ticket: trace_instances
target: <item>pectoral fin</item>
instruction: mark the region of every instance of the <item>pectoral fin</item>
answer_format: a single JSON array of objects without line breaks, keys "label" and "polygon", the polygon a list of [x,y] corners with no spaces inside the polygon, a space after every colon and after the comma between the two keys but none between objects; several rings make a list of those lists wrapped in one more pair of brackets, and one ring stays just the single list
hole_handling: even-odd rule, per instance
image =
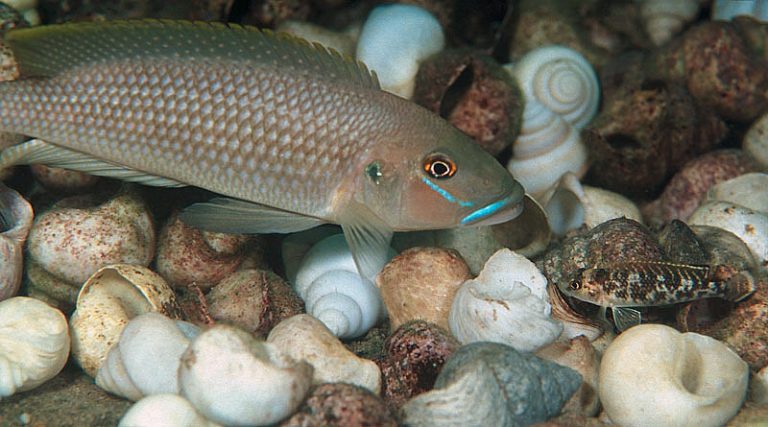
[{"label": "pectoral fin", "polygon": [[641,314],[638,310],[630,308],[624,307],[614,307],[612,310],[614,322],[617,328],[621,331],[628,329],[633,326],[639,325],[641,322]]},{"label": "pectoral fin", "polygon": [[230,198],[218,197],[206,202],[193,204],[182,211],[180,215],[182,221],[194,227],[219,232],[236,234],[243,233],[251,234],[266,233],[287,233],[305,230],[326,223],[321,219],[267,206]]},{"label": "pectoral fin", "polygon": [[0,169],[13,165],[32,164],[41,164],[78,171],[94,175],[118,179],[125,181],[160,187],[181,187],[187,185],[177,181],[163,177],[148,174],[144,172],[129,168],[102,160],[87,154],[66,148],[37,139],[29,141],[9,147],[0,153]]},{"label": "pectoral fin", "polygon": [[366,206],[356,202],[352,202],[339,219],[340,224],[358,269],[361,275],[375,283],[376,276],[391,257],[392,251],[389,245],[394,231],[380,218]]}]

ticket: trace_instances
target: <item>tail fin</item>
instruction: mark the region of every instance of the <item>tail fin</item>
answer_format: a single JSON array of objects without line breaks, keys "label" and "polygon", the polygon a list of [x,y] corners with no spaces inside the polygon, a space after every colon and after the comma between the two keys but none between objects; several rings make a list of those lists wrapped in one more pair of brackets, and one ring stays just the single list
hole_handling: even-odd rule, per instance
[{"label": "tail fin", "polygon": [[726,291],[725,298],[730,301],[737,302],[744,300],[752,294],[755,290],[755,282],[753,277],[748,271],[741,271],[730,277],[726,282]]}]

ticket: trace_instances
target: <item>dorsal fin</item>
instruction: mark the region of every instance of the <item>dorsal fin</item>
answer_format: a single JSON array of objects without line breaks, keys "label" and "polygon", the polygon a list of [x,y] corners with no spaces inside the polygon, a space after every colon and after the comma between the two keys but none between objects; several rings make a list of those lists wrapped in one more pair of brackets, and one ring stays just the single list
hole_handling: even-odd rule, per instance
[{"label": "dorsal fin", "polygon": [[201,59],[250,62],[308,74],[321,78],[357,84],[365,87],[378,88],[378,79],[362,63],[316,43],[311,43],[291,35],[234,24],[165,20],[144,19],[101,22],[80,22],[27,28],[9,31],[5,38],[20,65],[22,75],[39,77],[52,76],[73,68],[109,61],[148,58]]}]

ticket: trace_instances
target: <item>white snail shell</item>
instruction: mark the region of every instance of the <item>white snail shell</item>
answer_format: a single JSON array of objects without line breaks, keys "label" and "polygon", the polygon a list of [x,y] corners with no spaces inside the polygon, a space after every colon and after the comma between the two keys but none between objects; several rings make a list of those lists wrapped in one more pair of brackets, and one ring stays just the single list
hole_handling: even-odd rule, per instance
[{"label": "white snail shell", "polygon": [[75,359],[88,375],[95,377],[99,368],[107,357],[110,348],[119,341],[123,328],[133,318],[146,312],[155,311],[173,317],[179,317],[180,311],[173,290],[158,274],[145,267],[126,264],[114,264],[100,269],[87,280],[80,290],[77,300],[77,307],[70,320],[70,328],[72,336],[72,352]]},{"label": "white snail shell", "polygon": [[241,329],[224,325],[217,325],[200,334],[190,345],[183,355],[179,371],[179,386],[182,394],[207,418],[225,425],[271,425],[293,413],[307,394],[312,381],[313,367],[302,361],[297,362],[281,353],[271,344],[260,341]]},{"label": "white snail shell", "polygon": [[23,268],[23,246],[32,224],[33,218],[33,211],[31,205],[17,192],[0,183],[0,301],[10,298],[16,294],[21,283]]},{"label": "white snail shell", "polygon": [[516,79],[526,98],[526,104],[535,100],[554,113],[561,116],[577,129],[583,128],[596,115],[600,97],[599,82],[593,67],[579,52],[563,46],[549,45],[530,51],[514,63],[505,66]]},{"label": "white snail shell", "polygon": [[527,100],[524,112],[521,132],[513,146],[513,158],[509,161],[507,168],[523,186],[527,193],[538,199],[565,174],[570,172],[580,178],[587,171],[587,150],[577,130],[560,116],[554,113],[539,102]]},{"label": "white snail shell", "polygon": [[374,393],[378,394],[381,386],[381,373],[379,367],[373,361],[356,356],[318,320],[308,314],[299,314],[284,320],[275,326],[270,332],[266,341],[274,346],[285,355],[297,360],[304,360],[314,367],[313,384],[341,382],[353,384],[366,388]]},{"label": "white snail shell", "polygon": [[356,57],[376,73],[383,89],[405,98],[411,98],[414,89],[415,78],[422,60],[442,50],[445,44],[443,30],[438,20],[428,11],[415,5],[399,4],[378,6],[372,11],[363,26],[358,40]]},{"label": "white snail shell", "polygon": [[566,173],[542,198],[550,226],[554,233],[558,235],[564,235],[567,231],[578,228],[584,225],[589,229],[611,219],[625,217],[642,223],[642,216],[638,207],[630,200],[620,194],[599,188],[582,185],[574,174]]},{"label": "white snail shell", "polygon": [[673,426],[722,426],[736,414],[745,399],[749,374],[748,365],[726,345],[712,338],[694,333],[681,333],[670,327],[658,324],[645,324],[630,328],[618,336],[604,352],[599,371],[599,395],[605,411],[613,423],[624,426],[666,425]]},{"label": "white snail shell", "polygon": [[458,290],[452,304],[449,316],[449,323],[452,334],[463,344],[482,341],[490,341],[508,345],[519,351],[534,351],[554,341],[562,333],[563,325],[551,317],[551,308],[547,291],[547,280],[531,261],[507,249],[500,249],[488,260],[483,270],[476,279],[466,281]]},{"label": "white snail shell", "polygon": [[640,8],[640,13],[644,28],[654,45],[659,46],[669,41],[682,30],[685,25],[693,21],[698,14],[700,5],[698,0],[637,0],[641,1]]},{"label": "white snail shell", "polygon": [[723,201],[712,201],[703,204],[692,214],[688,221],[688,225],[702,225],[716,227],[731,232],[743,241],[749,249],[758,265],[768,265],[768,212],[756,211],[740,205]]},{"label": "white snail shell", "polygon": [[176,394],[156,394],[142,399],[135,404],[124,414],[117,427],[153,427],[157,426],[172,427],[214,427],[220,425],[208,420],[199,413],[189,401]]},{"label": "white snail shell", "polygon": [[[334,335],[342,339],[358,337],[364,334],[386,315],[379,291],[372,282],[360,276],[350,251],[343,235],[337,234],[324,239],[311,248],[305,256],[296,273],[295,288],[300,297],[305,301],[307,313],[322,321]],[[395,255],[392,251],[390,258]]]},{"label": "white snail shell", "polygon": [[768,3],[764,0],[715,0],[712,6],[712,20],[730,20],[737,16],[750,16],[760,21],[764,22],[768,21]]},{"label": "white snail shell", "polygon": [[27,297],[14,297],[0,302],[0,398],[35,388],[58,374],[64,366],[68,358],[70,347],[70,339],[65,316],[58,310],[41,301]]},{"label": "white snail shell", "polygon": [[178,320],[175,321],[159,313],[149,312],[132,319],[123,330],[119,342],[110,349],[106,360],[99,369],[96,378],[96,385],[109,392],[136,401],[147,395],[179,392],[177,378],[181,355],[186,349],[193,338],[199,334],[199,328],[190,323]]},{"label": "white snail shell", "polygon": [[[768,172],[768,113],[766,113],[752,124],[742,140],[742,149],[750,155],[758,164],[763,172]],[[768,2],[766,7],[768,10]]]}]

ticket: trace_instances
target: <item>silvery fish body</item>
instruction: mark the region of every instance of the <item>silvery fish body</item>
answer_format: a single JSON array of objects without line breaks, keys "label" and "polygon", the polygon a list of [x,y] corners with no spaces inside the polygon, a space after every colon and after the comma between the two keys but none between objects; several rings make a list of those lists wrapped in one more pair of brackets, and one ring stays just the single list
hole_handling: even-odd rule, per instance
[{"label": "silvery fish body", "polygon": [[38,138],[1,151],[0,168],[15,164],[41,163],[158,186],[195,185],[226,196],[187,208],[182,217],[193,225],[224,232],[293,232],[328,222],[342,225],[361,272],[371,277],[381,266],[392,231],[446,228],[462,225],[504,222],[519,214],[523,190],[505,169],[464,135],[424,108],[379,90],[376,78],[361,65],[320,47],[285,36],[276,36],[254,28],[174,21],[121,21],[112,23],[68,24],[10,31],[5,38],[19,62],[23,79],[0,85],[0,131]]}]

